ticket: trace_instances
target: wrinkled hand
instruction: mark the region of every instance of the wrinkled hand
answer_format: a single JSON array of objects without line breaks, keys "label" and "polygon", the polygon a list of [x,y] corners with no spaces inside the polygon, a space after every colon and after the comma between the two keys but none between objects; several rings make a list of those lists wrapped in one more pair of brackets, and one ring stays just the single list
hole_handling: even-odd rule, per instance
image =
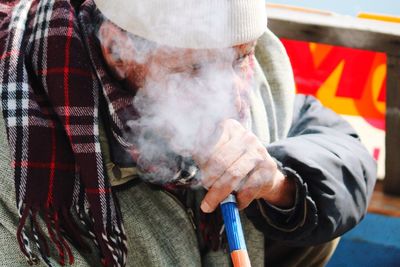
[{"label": "wrinkled hand", "polygon": [[219,138],[215,145],[210,149],[206,156],[202,155],[194,155],[194,159],[199,166],[202,174],[202,183],[204,187],[209,189],[201,204],[201,209],[205,212],[211,212],[230,194],[235,191],[238,203],[239,209],[245,209],[253,200],[262,198],[274,205],[282,207],[289,207],[293,205],[294,199],[295,186],[294,181],[285,178],[283,174],[278,170],[276,162],[271,157],[266,149],[254,134],[246,129],[236,120],[230,119],[221,123],[221,133]]}]

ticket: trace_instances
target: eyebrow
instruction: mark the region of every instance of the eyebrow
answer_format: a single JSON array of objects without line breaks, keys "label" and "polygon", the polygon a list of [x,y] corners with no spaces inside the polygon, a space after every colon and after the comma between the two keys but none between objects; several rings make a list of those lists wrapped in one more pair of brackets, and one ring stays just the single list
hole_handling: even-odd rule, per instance
[{"label": "eyebrow", "polygon": [[249,46],[244,49],[240,49],[237,51],[237,55],[235,60],[238,60],[243,58],[253,53],[255,49],[255,46]]},{"label": "eyebrow", "polygon": [[246,55],[250,53],[254,50],[256,46],[256,42],[251,42],[253,43],[248,43],[239,45],[234,47],[238,52],[238,53],[242,55]]}]

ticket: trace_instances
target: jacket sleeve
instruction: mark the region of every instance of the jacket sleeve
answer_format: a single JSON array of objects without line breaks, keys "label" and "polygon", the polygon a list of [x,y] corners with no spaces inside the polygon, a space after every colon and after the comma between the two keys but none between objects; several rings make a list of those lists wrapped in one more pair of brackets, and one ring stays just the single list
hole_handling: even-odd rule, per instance
[{"label": "jacket sleeve", "polygon": [[364,217],[376,180],[376,163],[361,143],[357,134],[351,126],[342,118],[332,111],[322,106],[318,100],[310,96],[296,95],[293,121],[288,138],[272,143],[267,147],[268,151],[277,161],[279,166],[288,179],[295,179],[297,190],[295,204],[293,208],[286,210],[279,209],[261,200],[254,201],[246,210],[246,214],[253,222],[257,228],[265,233],[267,238],[283,241],[289,245],[300,246],[316,245],[334,239],[352,228]]}]

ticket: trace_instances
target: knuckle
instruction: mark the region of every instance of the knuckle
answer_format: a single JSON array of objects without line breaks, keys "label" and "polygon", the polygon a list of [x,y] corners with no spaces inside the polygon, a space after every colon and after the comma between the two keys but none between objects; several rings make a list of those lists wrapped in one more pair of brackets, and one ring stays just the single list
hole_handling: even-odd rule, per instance
[{"label": "knuckle", "polygon": [[243,137],[244,143],[249,144],[254,144],[258,142],[257,138],[254,134],[250,132],[246,132]]},{"label": "knuckle", "polygon": [[221,195],[223,194],[227,194],[232,192],[236,189],[235,188],[232,182],[227,182],[225,183],[221,183],[219,186],[219,191]]},{"label": "knuckle", "polygon": [[260,170],[252,176],[252,185],[250,185],[254,188],[259,188],[263,186],[268,178],[268,172],[267,172],[264,170]]},{"label": "knuckle", "polygon": [[251,190],[247,189],[245,190],[243,190],[239,192],[238,197],[238,201],[242,203],[247,203],[251,202],[254,198],[254,194]]},{"label": "knuckle", "polygon": [[234,187],[232,183],[228,183],[223,187],[224,189],[224,191],[229,192],[229,193],[233,191],[234,191],[235,188]]},{"label": "knuckle", "polygon": [[215,182],[212,186],[213,190],[217,191],[218,192],[219,192],[225,188],[227,186],[225,185],[219,181]]},{"label": "knuckle", "polygon": [[267,169],[270,174],[273,174],[277,172],[278,171],[278,167],[275,161],[271,160],[270,162],[269,160],[268,168],[269,169]]},{"label": "knuckle", "polygon": [[251,176],[246,184],[246,187],[243,188],[244,192],[255,195],[255,192],[261,188],[262,186],[262,179],[256,174],[251,175]]},{"label": "knuckle", "polygon": [[266,148],[262,146],[261,146],[257,148],[257,153],[261,156],[262,156],[263,159],[267,159],[268,157],[268,153]]},{"label": "knuckle", "polygon": [[278,165],[276,161],[270,156],[268,155],[265,161],[267,166],[270,168],[268,169],[275,170],[273,169],[278,169]]},{"label": "knuckle", "polygon": [[242,173],[241,170],[235,167],[236,168],[231,168],[227,170],[227,174],[231,179],[232,180],[236,180],[241,178],[242,177]]},{"label": "knuckle", "polygon": [[273,160],[266,159],[259,163],[260,171],[261,172],[265,175],[265,174],[273,172],[277,170],[278,168],[277,163]]},{"label": "knuckle", "polygon": [[226,169],[227,167],[227,162],[225,158],[221,156],[216,156],[213,160],[214,171],[217,171],[222,169]]},{"label": "knuckle", "polygon": [[243,199],[247,200],[252,198],[253,197],[253,193],[251,189],[249,188],[246,189],[241,192],[242,193],[241,195],[242,199]]},{"label": "knuckle", "polygon": [[263,177],[259,177],[255,183],[256,192],[257,191],[258,191],[262,189],[263,188],[268,187],[269,179],[264,177],[263,179]]}]

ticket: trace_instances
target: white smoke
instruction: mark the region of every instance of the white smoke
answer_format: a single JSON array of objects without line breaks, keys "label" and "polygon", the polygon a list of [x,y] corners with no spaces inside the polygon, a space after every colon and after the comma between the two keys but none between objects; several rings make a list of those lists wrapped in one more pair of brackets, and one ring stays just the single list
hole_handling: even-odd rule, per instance
[{"label": "white smoke", "polygon": [[[238,91],[235,84],[235,79],[237,72],[232,64],[238,55],[233,48],[219,49],[217,54],[210,54],[194,50],[191,54],[193,65],[187,65],[186,54],[182,53],[182,59],[177,56],[177,48],[170,48],[163,46],[157,46],[152,43],[135,36],[126,37],[114,34],[112,30],[102,30],[102,34],[111,34],[112,43],[119,44],[111,47],[112,53],[123,61],[144,64],[148,67],[148,73],[142,87],[138,91],[132,103],[139,114],[139,119],[128,120],[126,125],[136,133],[132,136],[125,136],[128,140],[136,145],[140,155],[138,162],[142,169],[146,169],[152,164],[156,165],[159,182],[166,182],[174,176],[176,169],[176,160],[175,155],[190,157],[194,155],[206,155],[217,138],[216,132],[220,123],[229,118],[235,119],[244,123],[249,117],[249,110],[238,109]],[[148,60],[160,53],[167,58],[171,57],[179,59],[165,65],[179,66],[177,68],[162,65],[157,62],[148,62]],[[246,100],[247,96],[242,94],[239,98]],[[217,25],[219,22],[207,22]],[[99,35],[100,40],[106,36]],[[221,14],[221,19],[225,16]]]}]

